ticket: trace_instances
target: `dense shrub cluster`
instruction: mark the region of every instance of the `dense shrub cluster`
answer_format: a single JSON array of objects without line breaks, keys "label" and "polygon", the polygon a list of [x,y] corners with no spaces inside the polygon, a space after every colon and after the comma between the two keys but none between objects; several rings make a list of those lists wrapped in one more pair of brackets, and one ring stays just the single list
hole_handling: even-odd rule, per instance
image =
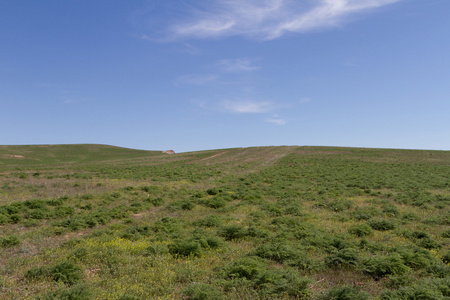
[{"label": "dense shrub cluster", "polygon": [[43,266],[38,268],[32,268],[28,270],[25,274],[25,278],[31,280],[38,279],[49,278],[55,281],[60,281],[66,284],[71,285],[81,280],[83,276],[82,270],[76,265],[69,261],[65,261],[52,267],[47,266]]}]

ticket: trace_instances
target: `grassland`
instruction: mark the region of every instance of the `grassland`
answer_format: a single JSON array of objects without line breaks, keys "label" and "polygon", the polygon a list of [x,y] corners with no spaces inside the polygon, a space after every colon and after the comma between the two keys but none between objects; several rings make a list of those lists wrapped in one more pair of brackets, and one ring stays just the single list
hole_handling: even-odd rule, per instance
[{"label": "grassland", "polygon": [[102,145],[44,145],[40,146],[0,146],[0,299],[369,299],[450,299],[450,151],[435,151],[317,147],[265,147],[203,151],[171,155]]}]

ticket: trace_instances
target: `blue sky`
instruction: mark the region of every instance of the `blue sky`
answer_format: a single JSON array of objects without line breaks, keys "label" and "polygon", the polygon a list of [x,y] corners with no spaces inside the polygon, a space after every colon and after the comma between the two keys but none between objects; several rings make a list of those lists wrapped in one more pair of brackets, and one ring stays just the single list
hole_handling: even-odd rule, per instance
[{"label": "blue sky", "polygon": [[97,143],[152,150],[172,149],[178,152],[237,147],[281,145],[312,145],[450,150],[450,0],[167,0],[133,1],[104,0],[88,1],[16,1],[0,0],[0,144],[44,144]]}]

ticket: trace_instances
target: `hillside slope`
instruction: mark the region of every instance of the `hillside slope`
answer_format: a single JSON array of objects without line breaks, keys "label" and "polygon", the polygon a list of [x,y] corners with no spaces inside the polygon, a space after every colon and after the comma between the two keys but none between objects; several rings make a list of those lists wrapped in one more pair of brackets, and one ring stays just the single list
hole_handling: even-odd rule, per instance
[{"label": "hillside slope", "polygon": [[19,166],[42,165],[72,164],[79,163],[99,162],[109,160],[114,160],[135,158],[152,156],[162,153],[159,151],[153,151],[137,150],[125,148],[106,145],[90,144],[69,144],[65,145],[22,145],[0,146],[0,166]]}]

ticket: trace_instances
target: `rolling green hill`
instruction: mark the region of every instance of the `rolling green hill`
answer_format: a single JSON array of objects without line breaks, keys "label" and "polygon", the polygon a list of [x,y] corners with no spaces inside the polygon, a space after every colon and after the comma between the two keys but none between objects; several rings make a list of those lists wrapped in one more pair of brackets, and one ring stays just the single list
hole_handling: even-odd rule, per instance
[{"label": "rolling green hill", "polygon": [[32,165],[45,165],[49,166],[65,164],[86,163],[119,160],[152,156],[161,154],[161,151],[151,151],[137,150],[119,147],[105,145],[87,144],[68,144],[66,145],[31,145],[9,146],[0,146],[0,166],[22,166],[26,167]]},{"label": "rolling green hill", "polygon": [[101,145],[42,145],[38,146],[0,146],[0,299],[296,299],[382,299],[408,299],[443,300],[450,299],[450,151],[285,146],[220,149],[170,155],[155,151],[144,151]]}]

